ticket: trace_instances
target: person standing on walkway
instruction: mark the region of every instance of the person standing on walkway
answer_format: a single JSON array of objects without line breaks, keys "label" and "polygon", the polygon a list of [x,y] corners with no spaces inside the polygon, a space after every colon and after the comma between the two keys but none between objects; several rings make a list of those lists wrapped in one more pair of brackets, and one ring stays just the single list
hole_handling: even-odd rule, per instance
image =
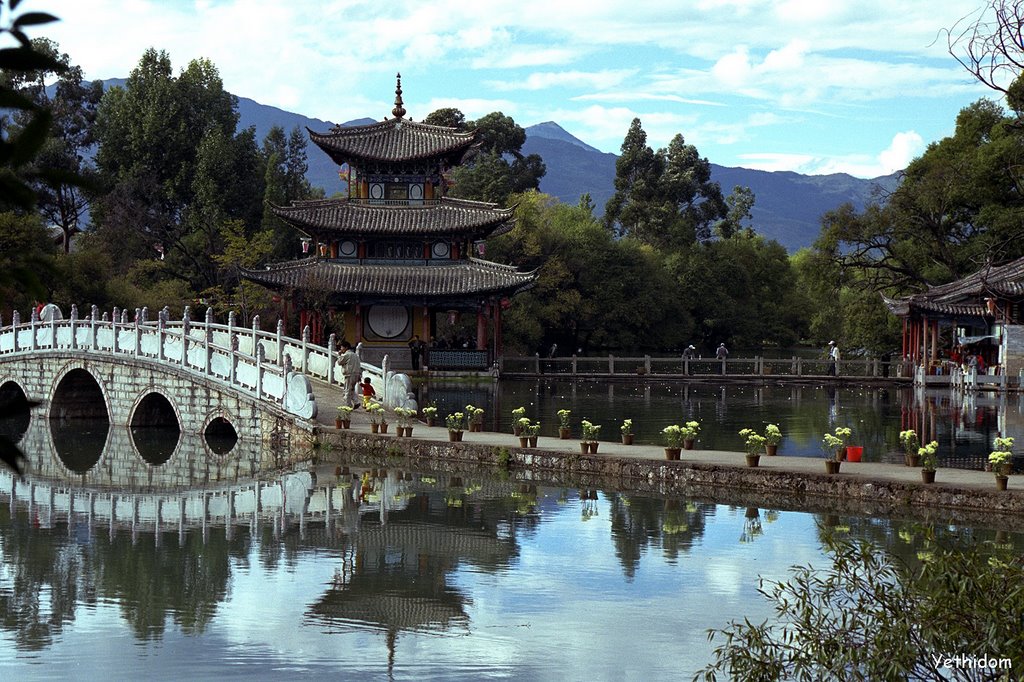
[{"label": "person standing on walkway", "polygon": [[420,367],[420,360],[424,350],[424,345],[418,335],[414,335],[412,339],[408,344],[411,356],[412,370],[419,371]]},{"label": "person standing on walkway", "polygon": [[351,344],[347,341],[342,341],[340,345],[340,349],[342,353],[339,359],[343,376],[345,404],[350,406],[357,407],[361,401],[357,401],[355,395],[356,386],[359,382],[362,374],[361,367],[361,361],[357,355],[352,349]]},{"label": "person standing on walkway", "polygon": [[722,364],[721,369],[721,374],[726,374],[726,360],[729,352],[723,341],[718,347],[716,351],[716,359],[720,360]]},{"label": "person standing on walkway", "polygon": [[828,376],[837,376],[837,367],[840,355],[838,345],[833,341],[829,341],[828,357],[829,359]]},{"label": "person standing on walkway", "polygon": [[692,374],[693,372],[692,366],[689,364],[695,357],[695,347],[692,345],[688,345],[684,350],[682,356],[688,374]]}]

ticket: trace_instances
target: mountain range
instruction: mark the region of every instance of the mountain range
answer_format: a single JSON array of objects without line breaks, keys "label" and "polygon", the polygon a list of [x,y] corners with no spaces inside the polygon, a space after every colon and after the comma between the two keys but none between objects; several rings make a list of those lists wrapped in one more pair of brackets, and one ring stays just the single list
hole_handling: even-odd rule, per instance
[{"label": "mountain range", "polygon": [[[712,164],[712,179],[719,182],[725,195],[736,186],[748,186],[755,194],[751,223],[757,232],[778,242],[791,251],[810,245],[819,235],[821,215],[847,202],[862,210],[878,190],[891,191],[898,184],[898,174],[869,179],[859,179],[846,174],[809,175],[780,171],[771,172]],[[524,154],[537,153],[543,158],[547,171],[540,184],[540,190],[566,203],[577,203],[582,194],[589,193],[599,215],[614,192],[616,155],[600,151],[570,134],[555,122],[545,122],[526,127],[527,139],[522,150]],[[334,127],[335,123],[309,117],[238,97],[239,128],[254,127],[258,143],[275,124],[288,132],[296,126],[322,132]],[[324,189],[328,195],[341,190],[337,165],[311,144],[307,151],[308,165],[307,177],[313,185]],[[341,124],[352,125],[372,123],[375,119],[363,118]],[[124,79],[110,79],[105,85],[123,85]]]}]

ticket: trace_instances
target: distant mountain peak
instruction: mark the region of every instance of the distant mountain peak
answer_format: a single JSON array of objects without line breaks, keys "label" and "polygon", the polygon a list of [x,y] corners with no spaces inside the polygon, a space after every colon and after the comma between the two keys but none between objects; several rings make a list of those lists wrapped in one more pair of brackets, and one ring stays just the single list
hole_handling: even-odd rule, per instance
[{"label": "distant mountain peak", "polygon": [[575,137],[553,121],[549,121],[529,126],[525,130],[529,136],[558,140],[571,143],[591,152],[598,153],[604,153],[599,150],[589,145]]}]

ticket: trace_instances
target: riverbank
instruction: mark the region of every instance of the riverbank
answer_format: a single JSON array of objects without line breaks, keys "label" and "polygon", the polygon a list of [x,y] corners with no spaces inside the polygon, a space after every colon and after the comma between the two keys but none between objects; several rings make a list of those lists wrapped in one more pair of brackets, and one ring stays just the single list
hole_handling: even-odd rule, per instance
[{"label": "riverbank", "polygon": [[920,469],[885,463],[843,462],[839,474],[827,475],[821,458],[762,455],[758,468],[746,467],[744,453],[702,449],[684,450],[680,461],[666,461],[663,447],[601,441],[597,454],[581,454],[578,441],[541,436],[536,447],[523,448],[512,434],[489,432],[463,432],[463,442],[450,442],[447,429],[416,423],[412,438],[372,434],[368,424],[358,420],[350,430],[323,427],[318,434],[320,461],[394,467],[407,466],[469,475],[473,470],[502,471],[524,480],[575,487],[621,489],[667,496],[710,495],[720,502],[735,498],[736,504],[820,512],[854,513],[869,516],[908,516],[962,522],[992,521],[991,516],[1024,517],[1024,486],[1019,477],[1011,477],[1008,491],[996,491],[994,476],[988,472],[939,468],[934,485],[921,483]]}]

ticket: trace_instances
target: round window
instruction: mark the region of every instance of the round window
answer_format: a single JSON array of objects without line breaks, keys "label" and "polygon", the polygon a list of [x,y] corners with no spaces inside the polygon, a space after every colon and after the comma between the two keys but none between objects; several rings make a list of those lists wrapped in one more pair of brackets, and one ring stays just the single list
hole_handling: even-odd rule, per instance
[{"label": "round window", "polygon": [[435,242],[432,247],[432,253],[435,258],[445,258],[449,256],[450,248],[448,242]]},{"label": "round window", "polygon": [[384,185],[379,183],[375,183],[370,185],[369,194],[371,199],[384,199]]},{"label": "round window", "polygon": [[339,243],[339,254],[343,257],[353,257],[356,255],[357,247],[354,241],[346,240]]},{"label": "round window", "polygon": [[382,338],[393,338],[403,334],[410,321],[409,309],[401,306],[374,305],[369,309],[367,320],[370,328],[373,333]]}]

